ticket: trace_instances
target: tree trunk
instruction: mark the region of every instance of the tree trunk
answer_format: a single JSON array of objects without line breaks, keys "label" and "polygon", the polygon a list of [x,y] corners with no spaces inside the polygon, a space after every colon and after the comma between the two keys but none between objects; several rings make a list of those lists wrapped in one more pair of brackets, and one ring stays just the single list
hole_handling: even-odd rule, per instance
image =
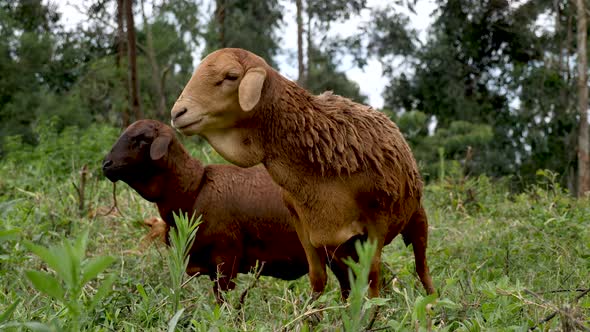
[{"label": "tree trunk", "polygon": [[312,52],[313,42],[312,44],[311,27],[312,15],[309,3],[307,3],[307,32],[306,30],[307,36],[307,62],[305,78],[306,80],[309,79],[310,75],[310,71],[313,63]]},{"label": "tree trunk", "polygon": [[297,28],[297,36],[298,58],[297,56],[298,62],[298,84],[303,87],[307,86],[306,85],[305,72],[305,68],[303,56],[303,30],[302,7],[302,0],[296,0],[296,4],[297,12],[296,16]]},{"label": "tree trunk", "polygon": [[165,80],[161,79],[162,75],[156,56],[153,43],[153,37],[151,27],[149,23],[145,14],[144,5],[144,0],[141,0],[141,7],[143,20],[146,30],[147,47],[146,52],[152,71],[152,80],[156,94],[157,102],[157,114],[159,118],[164,119],[168,118],[167,114],[166,99],[163,84]]},{"label": "tree trunk", "polygon": [[219,47],[222,48],[228,47],[227,46],[225,35],[225,28],[226,4],[226,0],[217,0],[216,3],[216,10],[215,15],[217,22],[219,26]]},{"label": "tree trunk", "polygon": [[117,46],[116,63],[117,67],[120,67],[122,59],[124,58],[126,49],[125,40],[124,15],[125,10],[124,9],[124,0],[117,0],[117,6],[116,19],[117,23],[116,46]]},{"label": "tree trunk", "polygon": [[576,0],[577,12],[577,36],[578,70],[578,107],[580,114],[580,121],[578,137],[578,197],[581,197],[590,191],[590,155],[588,129],[588,97],[587,74],[587,26],[585,0]]},{"label": "tree trunk", "polygon": [[[560,32],[561,28],[560,22],[561,18],[561,12],[559,6],[559,4],[560,0],[554,0],[555,20],[555,35],[558,36]],[[557,62],[557,70],[559,74],[560,77],[562,77],[562,69],[563,65],[562,62],[562,58],[564,47],[563,43],[566,41],[562,39],[562,43],[559,48],[559,52]]]},{"label": "tree trunk", "polygon": [[124,0],[125,4],[125,9],[127,28],[128,59],[129,77],[130,77],[129,84],[129,88],[131,99],[131,109],[135,117],[135,120],[143,119],[144,116],[140,106],[139,91],[139,86],[137,68],[137,62],[136,39],[132,6],[133,4],[133,0]]},{"label": "tree trunk", "polygon": [[[117,45],[116,62],[116,66],[118,74],[124,86],[129,86],[128,78],[121,69],[123,60],[126,56],[126,41],[125,30],[124,23],[125,25],[124,14],[125,16],[124,0],[117,0],[117,9],[116,16],[117,24],[116,47]],[[122,125],[125,129],[130,123],[129,106],[128,108],[129,102],[123,106],[121,111],[121,115]],[[129,91],[125,89],[126,93],[125,100],[129,101]]]},{"label": "tree trunk", "polygon": [[[567,45],[566,50],[565,59],[564,63],[568,63],[569,58],[573,51],[572,48],[573,48],[572,37],[572,33],[573,31],[572,26],[573,14],[569,13],[568,16],[567,26],[566,45]],[[570,68],[571,66],[567,65],[566,67],[565,65],[566,71],[566,82],[570,82],[572,74]]]}]

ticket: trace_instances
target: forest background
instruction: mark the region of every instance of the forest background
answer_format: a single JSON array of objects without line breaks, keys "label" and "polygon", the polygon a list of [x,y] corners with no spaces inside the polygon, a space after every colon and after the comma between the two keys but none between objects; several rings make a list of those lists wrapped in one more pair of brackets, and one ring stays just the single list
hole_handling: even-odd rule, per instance
[{"label": "forest background", "polygon": [[[93,123],[104,123],[122,127],[139,118],[153,118],[168,122],[170,108],[201,57],[220,47],[241,47],[256,52],[277,68],[277,61],[288,62],[298,69],[293,80],[315,93],[331,90],[365,104],[368,100],[358,87],[366,82],[353,82],[346,73],[354,67],[362,70],[369,61],[380,61],[383,104],[378,106],[397,122],[411,145],[427,180],[440,175],[440,159],[460,161],[467,175],[485,174],[495,178],[511,175],[516,190],[532,182],[538,169],[548,169],[559,174],[559,182],[573,193],[577,193],[579,118],[577,15],[576,6],[567,1],[430,1],[431,13],[419,13],[422,17],[429,16],[432,23],[422,39],[409,22],[418,1],[409,0],[388,2],[346,1],[295,1],[296,17],[293,31],[284,30],[285,22],[294,18],[284,16],[284,7],[294,7],[290,1],[268,0],[255,1],[221,0],[206,2],[179,0],[126,2],[122,0],[80,1],[60,4],[50,1],[0,1],[0,119],[1,157],[6,139],[17,136],[27,143],[35,145],[34,125],[54,118],[58,132],[68,126],[86,127]],[[61,16],[64,8],[86,18],[74,26]],[[343,37],[333,26],[356,22],[355,32]],[[282,49],[285,33],[298,40],[296,49]]]}]

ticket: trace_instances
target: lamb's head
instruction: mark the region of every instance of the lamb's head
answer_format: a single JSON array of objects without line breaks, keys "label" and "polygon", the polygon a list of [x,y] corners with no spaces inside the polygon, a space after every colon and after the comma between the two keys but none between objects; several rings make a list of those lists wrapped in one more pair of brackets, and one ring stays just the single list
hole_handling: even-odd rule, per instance
[{"label": "lamb's head", "polygon": [[174,130],[168,126],[160,122],[152,120],[139,120],[132,124],[124,131],[105,158],[102,165],[103,174],[112,182],[120,180],[124,181],[137,191],[145,198],[152,201],[159,195],[158,188],[155,178],[168,164],[166,156],[168,155],[170,146],[175,138]]},{"label": "lamb's head", "polygon": [[203,59],[171,110],[172,125],[186,135],[205,135],[209,132],[236,127],[240,121],[247,118],[260,100],[264,84],[269,67],[263,59],[247,51],[240,49],[228,48],[213,52]]}]

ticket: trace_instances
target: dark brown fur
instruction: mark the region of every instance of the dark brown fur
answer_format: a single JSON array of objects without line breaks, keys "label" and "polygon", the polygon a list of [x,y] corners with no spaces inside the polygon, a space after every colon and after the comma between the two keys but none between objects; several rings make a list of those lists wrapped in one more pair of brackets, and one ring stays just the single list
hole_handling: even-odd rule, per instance
[{"label": "dark brown fur", "polygon": [[[297,218],[296,228],[308,258],[312,288],[317,292],[323,291],[326,281],[324,251],[338,263],[346,257],[355,255],[352,244],[353,239],[367,238],[377,242],[378,248],[372,263],[370,277],[370,296],[378,296],[381,248],[401,233],[407,243],[413,244],[418,274],[428,293],[434,292],[426,261],[427,219],[421,201],[423,186],[416,163],[408,145],[396,125],[382,113],[330,93],[314,96],[279,74],[258,56],[240,49],[223,49],[209,55],[198,68],[171,112],[174,124],[187,135],[200,134],[227,159],[241,166],[249,166],[261,161],[276,182],[285,189],[284,198],[288,207]],[[222,81],[220,89],[210,78],[224,77],[224,70],[241,74],[239,83]],[[258,89],[260,76],[264,79],[258,100],[248,85]],[[241,105],[252,105],[252,101],[257,102],[253,108],[244,110]],[[232,89],[238,90],[235,84],[239,84],[239,94],[231,94]],[[247,102],[241,101],[243,90]]]},{"label": "dark brown fur", "polygon": [[[261,274],[289,280],[298,278],[308,272],[306,257],[290,219],[290,215],[281,198],[281,190],[272,180],[263,167],[244,169],[231,165],[214,165],[204,166],[197,160],[191,158],[176,138],[173,129],[157,121],[140,120],[129,127],[114,145],[104,162],[103,171],[111,181],[123,180],[146,199],[157,204],[161,216],[169,226],[174,226],[173,212],[182,211],[191,215],[193,211],[198,215],[202,215],[203,222],[199,227],[194,244],[190,252],[190,261],[186,273],[207,275],[213,280],[217,280],[215,287],[217,299],[222,299],[219,290],[233,289],[234,284],[231,280],[239,273],[247,273],[264,262]],[[161,159],[153,160],[150,151],[151,144],[161,137],[170,138],[165,154]]]}]

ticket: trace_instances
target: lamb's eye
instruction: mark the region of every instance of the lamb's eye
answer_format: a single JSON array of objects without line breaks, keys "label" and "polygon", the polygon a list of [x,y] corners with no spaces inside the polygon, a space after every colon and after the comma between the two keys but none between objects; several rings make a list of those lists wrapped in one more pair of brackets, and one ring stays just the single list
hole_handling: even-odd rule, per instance
[{"label": "lamb's eye", "polygon": [[145,136],[142,135],[136,138],[136,144],[141,147],[145,146],[146,145],[150,144],[149,139]]}]

